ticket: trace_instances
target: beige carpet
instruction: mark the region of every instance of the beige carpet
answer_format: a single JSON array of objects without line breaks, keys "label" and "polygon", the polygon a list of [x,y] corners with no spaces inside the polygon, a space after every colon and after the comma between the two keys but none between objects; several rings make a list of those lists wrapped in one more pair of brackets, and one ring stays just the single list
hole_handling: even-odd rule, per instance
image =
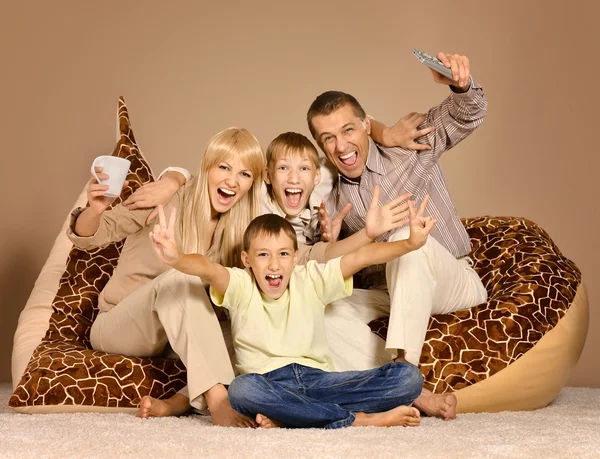
[{"label": "beige carpet", "polygon": [[7,405],[11,390],[7,383],[0,386],[0,457],[68,458],[153,457],[252,458],[303,458],[307,457],[358,458],[395,458],[399,457],[432,458],[600,458],[600,389],[565,388],[551,407],[533,412],[461,415],[456,421],[448,422],[426,418],[418,428],[351,428],[334,431],[312,429],[302,430],[255,430],[212,427],[209,418],[195,415],[178,418],[142,420],[126,414],[104,414],[21,415],[10,410]]}]

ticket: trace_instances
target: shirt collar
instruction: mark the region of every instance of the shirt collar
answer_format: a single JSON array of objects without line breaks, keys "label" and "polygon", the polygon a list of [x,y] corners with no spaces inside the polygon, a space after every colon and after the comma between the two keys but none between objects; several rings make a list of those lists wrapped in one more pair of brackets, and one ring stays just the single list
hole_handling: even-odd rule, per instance
[{"label": "shirt collar", "polygon": [[[369,138],[369,150],[366,163],[365,164],[365,168],[372,172],[377,174],[381,176],[385,176],[385,167],[382,160],[380,151],[377,145],[370,136]],[[339,174],[342,180],[346,181],[348,183],[356,184],[359,183],[355,180],[349,179],[342,174]],[[364,176],[364,170],[363,173]]]},{"label": "shirt collar", "polygon": [[385,173],[385,168],[382,160],[381,153],[377,145],[372,138],[369,137],[369,151],[366,163],[366,168],[375,173],[384,177]]},{"label": "shirt collar", "polygon": [[[265,190],[265,194],[263,194],[263,210],[267,213],[273,213],[278,215],[284,218],[287,218],[285,212],[279,205],[275,199],[272,199],[270,195]],[[315,203],[313,199],[312,200],[312,193],[310,199],[309,197],[308,207],[304,209],[300,212],[297,217],[305,224],[309,224],[311,220],[311,210],[314,206],[318,207],[320,203]]]}]

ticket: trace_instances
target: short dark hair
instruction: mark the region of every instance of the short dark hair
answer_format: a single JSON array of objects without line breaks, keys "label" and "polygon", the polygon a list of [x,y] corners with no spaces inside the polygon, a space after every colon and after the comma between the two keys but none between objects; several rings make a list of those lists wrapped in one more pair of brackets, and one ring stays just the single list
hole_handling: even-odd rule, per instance
[{"label": "short dark hair", "polygon": [[350,105],[352,108],[356,116],[363,120],[366,118],[366,113],[355,97],[347,93],[340,91],[335,91],[331,90],[323,93],[314,100],[309,109],[307,115],[307,121],[309,129],[314,139],[316,139],[316,134],[313,126],[312,121],[315,116],[323,115],[325,116],[330,114],[334,111],[345,105]]},{"label": "short dark hair", "polygon": [[284,218],[275,214],[265,214],[255,218],[251,221],[244,234],[243,243],[243,250],[247,252],[249,250],[251,241],[257,237],[260,233],[270,236],[276,236],[280,234],[282,230],[293,242],[294,250],[298,250],[298,245],[295,231],[290,223]]}]

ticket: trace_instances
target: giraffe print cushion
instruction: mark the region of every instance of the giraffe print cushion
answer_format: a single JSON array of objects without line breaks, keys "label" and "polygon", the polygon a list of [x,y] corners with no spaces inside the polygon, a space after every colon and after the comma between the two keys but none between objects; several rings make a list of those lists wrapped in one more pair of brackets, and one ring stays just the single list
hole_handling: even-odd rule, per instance
[{"label": "giraffe print cushion", "polygon": [[[181,361],[161,358],[131,358],[92,350],[89,341],[90,328],[97,313],[97,300],[99,292],[103,289],[117,264],[123,241],[92,251],[83,251],[73,248],[67,261],[67,267],[61,279],[58,291],[52,305],[53,312],[50,318],[48,331],[35,351],[9,403],[11,407],[60,406],[85,406],[122,408],[135,407],[143,396],[149,394],[156,397],[173,395],[185,385],[185,369]],[[112,154],[132,161],[127,179],[129,184],[113,205],[128,197],[138,187],[153,180],[151,170],[136,144],[124,99],[120,97],[117,111],[120,133],[120,138]]]},{"label": "giraffe print cushion", "polygon": [[[530,220],[511,217],[480,217],[463,220],[472,241],[474,266],[488,292],[488,303],[470,309],[451,314],[433,316],[430,320],[426,340],[420,360],[420,367],[425,379],[425,387],[437,393],[458,390],[477,383],[501,371],[535,346],[538,341],[558,323],[572,303],[582,279],[581,273],[572,261],[564,257],[545,231]],[[369,325],[376,334],[386,339],[388,317],[373,321]]]}]

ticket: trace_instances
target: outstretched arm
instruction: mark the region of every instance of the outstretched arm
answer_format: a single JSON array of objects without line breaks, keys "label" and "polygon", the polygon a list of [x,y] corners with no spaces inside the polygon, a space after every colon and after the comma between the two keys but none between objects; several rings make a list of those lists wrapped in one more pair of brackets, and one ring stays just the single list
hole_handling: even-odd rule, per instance
[{"label": "outstretched arm", "polygon": [[360,231],[351,235],[347,238],[329,244],[325,251],[325,257],[327,261],[356,251],[362,247],[373,242],[381,235],[391,230],[404,225],[408,222],[409,209],[409,205],[407,200],[411,197],[410,193],[403,194],[384,206],[379,206],[380,187],[376,186],[373,191],[373,195],[367,216],[365,222],[365,227]]},{"label": "outstretched arm", "polygon": [[175,238],[176,209],[174,207],[167,224],[163,206],[158,205],[159,223],[155,225],[154,230],[149,234],[154,248],[161,261],[183,273],[200,277],[209,284],[217,293],[222,294],[226,292],[230,279],[229,271],[223,266],[210,260],[202,254],[182,254],[179,250]]},{"label": "outstretched arm", "polygon": [[391,242],[378,243],[374,243],[364,246],[355,252],[342,257],[340,263],[343,277],[348,278],[362,269],[370,265],[386,263],[407,253],[420,248],[426,243],[427,238],[437,221],[430,217],[423,217],[424,210],[430,196],[426,196],[417,212],[414,207],[414,201],[409,202],[410,224],[410,235],[408,239]]},{"label": "outstretched arm", "polygon": [[437,57],[444,65],[452,70],[454,79],[450,79],[432,70],[433,78],[436,83],[449,86],[452,92],[441,104],[430,109],[427,115],[427,122],[436,128],[427,136],[428,141],[432,148],[431,160],[436,160],[446,151],[455,146],[474,131],[477,127],[483,123],[487,114],[487,100],[481,86],[474,81],[470,73],[470,65],[468,57],[454,54],[438,53]]},{"label": "outstretched arm", "polygon": [[123,206],[130,210],[142,208],[155,208],[148,216],[145,224],[149,224],[157,216],[158,212],[157,206],[161,204],[164,205],[168,204],[180,187],[184,185],[188,179],[189,173],[186,169],[175,168],[175,170],[168,170],[162,173],[159,180],[145,184],[137,189],[128,199],[123,202]]}]

